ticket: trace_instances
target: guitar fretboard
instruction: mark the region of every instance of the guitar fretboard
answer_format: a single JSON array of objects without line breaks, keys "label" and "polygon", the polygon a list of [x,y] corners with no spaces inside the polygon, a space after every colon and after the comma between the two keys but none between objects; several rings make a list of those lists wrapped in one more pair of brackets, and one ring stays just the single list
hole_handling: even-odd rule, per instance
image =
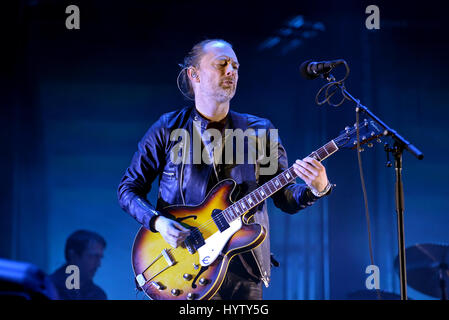
[{"label": "guitar fretboard", "polygon": [[[228,223],[232,222],[246,212],[250,210],[258,205],[278,191],[290,183],[295,181],[297,176],[292,166],[287,169],[261,186],[245,196],[221,212]],[[332,140],[308,156],[319,161],[322,161],[337,151],[339,150],[334,140]]]}]

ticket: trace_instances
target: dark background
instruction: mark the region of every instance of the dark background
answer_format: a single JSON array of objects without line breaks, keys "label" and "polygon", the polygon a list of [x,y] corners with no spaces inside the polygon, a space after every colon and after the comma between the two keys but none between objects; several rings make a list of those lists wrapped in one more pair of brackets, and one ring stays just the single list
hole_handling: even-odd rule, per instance
[{"label": "dark background", "polygon": [[[448,90],[448,51],[446,11],[439,2],[293,1],[252,2],[248,1],[78,1],[18,1],[7,11],[5,35],[6,53],[1,110],[2,179],[1,192],[0,257],[35,263],[49,274],[64,262],[63,250],[66,236],[80,228],[98,231],[107,241],[105,257],[95,279],[111,299],[136,299],[130,256],[133,239],[140,226],[117,205],[116,188],[137,147],[137,143],[147,129],[161,114],[190,104],[178,91],[176,83],[180,63],[193,44],[206,38],[222,38],[232,43],[241,65],[238,91],[230,106],[235,110],[269,118],[276,126],[289,154],[289,162],[305,156],[336,136],[346,126],[355,123],[354,105],[348,101],[338,108],[314,105],[315,95],[324,80],[306,81],[299,76],[298,66],[307,59],[325,60],[343,58],[350,64],[351,72],[345,87],[376,114],[424,152],[425,158],[421,162],[406,152],[404,156],[405,211],[406,247],[419,243],[449,243],[447,142]],[[292,216],[282,213],[269,201],[273,252],[282,265],[273,272],[271,286],[263,292],[266,299],[346,299],[350,293],[365,289],[365,268],[369,265],[368,234],[356,154],[352,151],[342,151],[324,162],[330,179],[337,186],[332,195],[311,208]],[[394,210],[394,170],[386,167],[382,143],[362,154],[369,203],[375,264],[380,267],[380,289],[399,294],[399,278],[394,266],[397,253],[396,216]],[[65,8],[71,4],[79,5],[81,15],[80,30],[67,30]],[[380,10],[380,30],[367,30],[365,7],[376,4]],[[306,23],[288,36],[288,22],[300,14]],[[280,42],[271,48],[260,49],[268,38],[281,35]],[[409,296],[414,299],[433,299],[410,288]],[[157,181],[148,199],[156,201]]]}]

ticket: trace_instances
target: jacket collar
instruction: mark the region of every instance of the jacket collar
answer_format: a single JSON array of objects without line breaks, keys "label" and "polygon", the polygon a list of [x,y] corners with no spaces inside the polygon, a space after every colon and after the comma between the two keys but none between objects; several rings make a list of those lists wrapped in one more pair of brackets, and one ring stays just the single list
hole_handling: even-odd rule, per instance
[{"label": "jacket collar", "polygon": [[[226,117],[226,121],[231,122],[233,128],[239,128],[243,130],[244,132],[247,128],[247,124],[245,120],[246,118],[241,114],[230,109]],[[193,121],[198,121],[198,122],[203,130],[205,130],[211,121],[203,116],[199,113],[195,106],[192,107],[191,117]]]},{"label": "jacket collar", "polygon": [[[198,122],[203,130],[207,129],[208,124],[212,121],[208,119],[201,115],[198,111],[194,105],[191,115],[192,115],[192,117],[193,121]],[[225,121],[229,121],[229,113],[230,113],[229,111],[225,118]]]}]

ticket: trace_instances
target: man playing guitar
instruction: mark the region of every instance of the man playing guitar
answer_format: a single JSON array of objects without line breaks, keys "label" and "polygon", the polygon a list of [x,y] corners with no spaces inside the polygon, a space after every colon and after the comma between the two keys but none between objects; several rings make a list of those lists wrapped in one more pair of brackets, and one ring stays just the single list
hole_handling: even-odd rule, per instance
[{"label": "man playing guitar", "polygon": [[[144,228],[160,234],[172,250],[176,248],[187,247],[186,241],[194,230],[186,224],[188,220],[175,219],[163,213],[163,208],[172,205],[194,206],[199,204],[213,188],[216,184],[225,179],[233,179],[237,186],[233,201],[240,199],[288,168],[287,152],[277,138],[276,173],[263,175],[261,161],[254,163],[223,163],[212,160],[211,164],[182,161],[176,164],[170,157],[176,142],[170,138],[173,130],[182,128],[192,136],[197,132],[202,138],[205,130],[214,129],[223,134],[230,129],[264,129],[269,130],[274,128],[270,121],[253,115],[238,113],[230,109],[230,102],[237,88],[239,63],[235,53],[228,42],[217,39],[203,41],[195,45],[185,59],[180,75],[184,91],[194,98],[194,106],[167,113],[161,116],[157,122],[153,124],[138,145],[138,150],[135,154],[119,185],[118,196],[121,207],[138,221]],[[226,266],[226,274],[219,285],[210,290],[208,298],[217,299],[262,299],[262,283],[268,286],[270,279],[271,259],[269,237],[269,227],[266,202],[262,201],[253,211],[245,223],[257,223],[265,229],[266,236],[262,242],[252,249],[236,254]],[[283,211],[292,214],[311,205],[319,198],[330,193],[331,189],[324,166],[312,157],[307,157],[302,160],[297,159],[293,166],[294,171],[306,184],[290,182],[272,196],[275,205]],[[156,177],[160,178],[157,205],[153,206],[146,198],[152,183]],[[155,278],[151,283],[163,293],[164,285]],[[137,278],[138,282],[142,280],[142,288],[149,278],[142,272]],[[162,254],[168,262],[169,267],[175,263],[168,255],[164,248]],[[178,296],[181,292],[177,289],[172,289],[171,296]],[[207,268],[207,256],[201,264],[203,268]],[[199,264],[194,264],[196,270]],[[189,294],[187,298],[195,297]]]}]

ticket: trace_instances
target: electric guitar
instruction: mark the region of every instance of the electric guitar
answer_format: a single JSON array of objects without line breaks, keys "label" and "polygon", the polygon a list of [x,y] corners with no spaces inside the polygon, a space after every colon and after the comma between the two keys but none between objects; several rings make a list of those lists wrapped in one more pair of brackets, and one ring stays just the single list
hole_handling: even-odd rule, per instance
[{"label": "electric guitar", "polygon": [[[169,206],[163,209],[165,216],[170,217],[190,229],[190,234],[181,246],[174,248],[167,244],[159,233],[153,233],[142,226],[138,232],[134,240],[132,251],[132,262],[136,284],[151,299],[159,300],[180,299],[194,300],[209,299],[218,291],[225,277],[229,263],[235,255],[253,249],[262,243],[267,235],[264,227],[258,224],[248,224],[253,209],[276,192],[297,178],[292,166],[242,198],[234,203],[230,199],[236,184],[232,179],[223,180],[213,187],[206,197],[200,204],[195,206],[175,205]],[[343,148],[352,149],[357,148],[357,126],[346,128],[340,135],[309,155],[316,160],[321,161]],[[359,139],[360,145],[367,143],[372,146],[370,141],[378,138],[383,134],[374,122],[366,120],[359,124]]]}]

